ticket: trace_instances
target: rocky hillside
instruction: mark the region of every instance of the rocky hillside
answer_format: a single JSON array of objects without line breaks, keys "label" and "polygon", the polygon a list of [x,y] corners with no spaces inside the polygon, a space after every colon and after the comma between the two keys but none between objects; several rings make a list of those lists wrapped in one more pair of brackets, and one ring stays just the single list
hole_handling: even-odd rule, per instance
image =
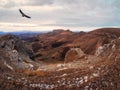
[{"label": "rocky hillside", "polygon": [[[19,38],[13,35],[9,35],[1,36],[0,39],[0,90],[119,90],[120,88],[120,33],[120,29],[114,28],[104,28],[102,29],[98,29],[90,32],[84,33],[86,32],[81,32],[75,33],[68,30],[55,30],[55,31],[40,35],[36,36],[36,40],[29,40],[29,43],[19,39]],[[30,58],[34,59],[34,61],[30,59]]]},{"label": "rocky hillside", "polygon": [[25,42],[24,42],[17,37],[18,36],[13,35],[7,34],[8,35],[0,36],[0,67],[1,65],[0,70],[4,70],[3,71],[7,69],[14,71],[15,70],[20,68],[23,69],[27,68],[25,69],[31,68],[33,69],[34,68],[34,64],[32,60],[31,61],[30,57],[32,54],[32,50],[31,50],[29,45]]},{"label": "rocky hillside", "polygon": [[47,33],[42,35],[38,35],[36,38],[38,39],[34,41],[32,41],[32,46],[34,53],[35,51],[34,59],[39,61],[43,60],[44,61],[52,61],[50,60],[57,61],[55,60],[63,61],[65,60],[65,56],[68,50],[70,50],[72,48],[80,48],[85,54],[89,54],[94,55],[98,47],[105,44],[109,43],[110,41],[119,37],[120,35],[120,29],[118,28],[101,28],[103,29],[99,29],[89,32],[80,32],[74,33],[76,32],[72,32],[69,30],[56,30],[52,32]]},{"label": "rocky hillside", "polygon": [[78,46],[80,46],[83,51],[88,54],[93,54],[91,55],[95,54],[96,49],[100,46],[104,44],[106,44],[110,42],[110,41],[119,37],[120,35],[120,29],[118,28],[103,28],[95,30],[94,30],[90,32],[89,32],[80,38],[76,38],[78,39],[74,40],[74,43]]}]

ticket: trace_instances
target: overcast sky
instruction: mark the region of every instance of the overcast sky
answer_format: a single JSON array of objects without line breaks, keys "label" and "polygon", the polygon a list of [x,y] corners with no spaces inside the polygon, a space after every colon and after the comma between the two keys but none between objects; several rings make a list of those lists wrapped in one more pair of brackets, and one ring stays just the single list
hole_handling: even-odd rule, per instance
[{"label": "overcast sky", "polygon": [[[51,30],[60,28],[74,30],[83,30],[88,31],[96,28],[103,27],[119,27],[120,25],[120,0],[0,0],[0,31],[6,31],[33,30],[39,31],[39,30],[43,31],[44,30]],[[23,18],[19,12],[18,9],[22,9],[23,12],[28,15],[32,17],[31,19]]]}]

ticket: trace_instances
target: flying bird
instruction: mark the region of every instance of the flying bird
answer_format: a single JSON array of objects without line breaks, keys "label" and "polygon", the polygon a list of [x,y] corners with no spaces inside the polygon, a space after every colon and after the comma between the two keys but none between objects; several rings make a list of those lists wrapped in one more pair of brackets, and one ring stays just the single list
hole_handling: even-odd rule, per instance
[{"label": "flying bird", "polygon": [[31,18],[31,17],[23,13],[21,9],[19,9],[19,11],[22,15],[22,17]]}]

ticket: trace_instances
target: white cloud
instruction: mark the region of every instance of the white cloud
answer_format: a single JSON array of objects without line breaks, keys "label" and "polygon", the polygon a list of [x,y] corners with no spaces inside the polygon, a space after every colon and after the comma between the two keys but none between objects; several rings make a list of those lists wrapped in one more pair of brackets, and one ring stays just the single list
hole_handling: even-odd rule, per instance
[{"label": "white cloud", "polygon": [[[40,29],[40,30],[44,29],[48,29],[61,28],[65,28],[76,29],[82,27],[95,27],[114,26],[119,26],[120,19],[119,14],[120,4],[119,6],[120,1],[118,0],[107,0],[109,1],[103,0],[1,0],[0,3],[0,23],[2,23],[4,22],[6,24],[2,24],[0,26],[0,28],[5,29],[9,28],[12,29],[18,29],[18,25],[19,27],[19,29],[31,29],[31,28],[36,30]],[[22,18],[18,10],[20,7],[23,11],[25,13],[31,16],[33,18],[31,19]],[[7,27],[10,23],[15,24],[15,25]],[[32,27],[33,23],[34,24],[39,26],[34,26]],[[20,23],[25,23],[25,25],[21,25]],[[16,28],[16,24],[14,23],[19,23]],[[3,25],[7,24],[5,25],[7,25],[6,27]],[[32,26],[27,26],[27,25],[31,25]],[[10,28],[11,27],[13,28]]]}]

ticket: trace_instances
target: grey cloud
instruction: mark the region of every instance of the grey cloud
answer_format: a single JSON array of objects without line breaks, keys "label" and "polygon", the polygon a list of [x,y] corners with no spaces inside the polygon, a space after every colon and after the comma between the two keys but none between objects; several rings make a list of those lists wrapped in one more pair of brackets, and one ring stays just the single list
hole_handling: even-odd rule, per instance
[{"label": "grey cloud", "polygon": [[54,3],[54,0],[28,0],[25,4],[26,5],[30,5],[32,6],[37,5],[41,5],[39,6],[44,5],[50,5]]},{"label": "grey cloud", "polygon": [[0,7],[5,8],[9,8],[21,6],[39,6],[46,5],[50,5],[54,3],[54,0],[18,0],[18,2],[14,0],[4,0],[0,1]]},{"label": "grey cloud", "polygon": [[112,3],[112,7],[113,5],[116,9],[120,9],[120,0],[116,0]]},{"label": "grey cloud", "polygon": [[15,10],[7,9],[4,9],[0,10],[0,22],[17,22],[21,21],[20,18],[21,20],[21,15],[18,10],[14,9]]},{"label": "grey cloud", "polygon": [[[95,26],[109,25],[107,24],[112,25],[112,23],[114,26],[113,22],[115,22],[114,20],[118,20],[119,23],[118,17],[119,17],[118,12],[119,11],[115,11],[115,8],[117,8],[117,10],[119,10],[120,6],[120,0],[84,0],[19,0],[22,2],[18,2],[14,0],[1,0],[3,1],[7,1],[6,3],[2,4],[0,2],[0,7],[4,7],[5,8],[4,10],[0,10],[0,20],[2,21],[11,22],[24,22],[25,20],[23,17],[21,20],[21,17],[18,11],[19,10],[15,10],[9,9],[7,8],[16,7],[20,7],[17,5],[26,6],[30,6],[32,9],[32,6],[41,6],[41,7],[45,5],[51,6],[52,4],[52,7],[58,6],[62,7],[62,9],[52,10],[48,12],[49,11],[45,11],[33,10],[34,11],[30,10],[30,8],[28,11],[30,14],[32,18],[30,22],[31,23],[42,23],[39,21],[43,21],[43,23],[48,20],[49,21],[54,21],[56,22],[55,25],[59,26],[79,26],[92,26],[97,25]],[[48,26],[51,25],[51,26],[55,24],[49,24],[48,25]],[[27,20],[25,21],[29,23],[29,21]],[[28,7],[23,7],[26,8]],[[30,12],[32,11],[32,13]]]},{"label": "grey cloud", "polygon": [[[0,6],[6,8],[15,7],[16,6],[17,8],[18,5],[25,6],[35,6],[50,5],[59,5],[65,8],[66,9],[84,9],[82,8],[87,9],[95,9],[97,7],[104,8],[108,6],[108,3],[106,3],[110,1],[98,0],[19,0],[18,2],[13,0],[3,0],[0,2],[5,4],[0,4]],[[119,0],[116,0],[116,2],[119,2]]]},{"label": "grey cloud", "polygon": [[5,8],[10,8],[15,6],[15,2],[12,0],[2,0],[0,3],[0,7]]}]

